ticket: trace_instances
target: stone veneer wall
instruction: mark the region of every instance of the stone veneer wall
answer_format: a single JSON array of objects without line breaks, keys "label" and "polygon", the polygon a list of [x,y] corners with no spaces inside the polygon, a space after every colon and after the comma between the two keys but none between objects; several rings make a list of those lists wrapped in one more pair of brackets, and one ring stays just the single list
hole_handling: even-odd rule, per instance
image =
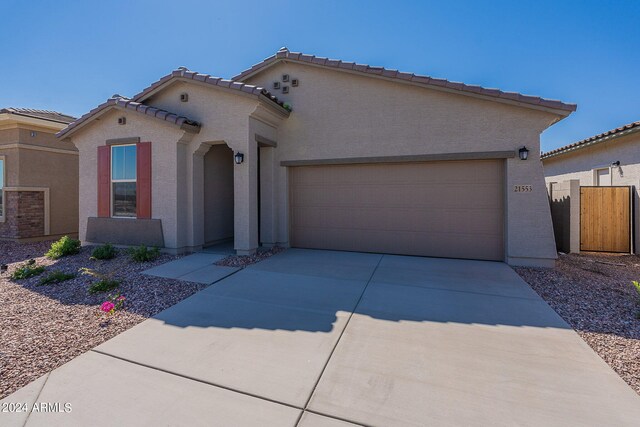
[{"label": "stone veneer wall", "polygon": [[44,208],[44,193],[41,191],[4,191],[5,203],[5,222],[0,222],[0,237],[7,238],[20,239],[44,236],[45,215]]}]

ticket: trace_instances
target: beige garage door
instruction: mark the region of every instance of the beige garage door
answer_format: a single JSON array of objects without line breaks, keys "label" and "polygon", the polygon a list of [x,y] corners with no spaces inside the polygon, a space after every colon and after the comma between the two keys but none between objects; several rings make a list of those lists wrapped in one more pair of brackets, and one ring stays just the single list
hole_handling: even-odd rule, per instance
[{"label": "beige garage door", "polygon": [[296,247],[489,260],[503,260],[503,160],[475,160],[409,163],[315,166],[290,167],[291,245]]}]

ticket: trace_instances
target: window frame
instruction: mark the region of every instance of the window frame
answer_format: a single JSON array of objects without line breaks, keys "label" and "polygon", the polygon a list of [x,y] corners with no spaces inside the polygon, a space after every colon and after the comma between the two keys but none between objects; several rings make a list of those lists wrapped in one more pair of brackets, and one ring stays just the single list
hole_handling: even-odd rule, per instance
[{"label": "window frame", "polygon": [[[115,144],[110,146],[110,163],[109,167],[110,185],[110,214],[111,218],[136,219],[137,217],[137,145],[138,144],[133,143],[129,144]],[[136,212],[132,216],[124,215],[115,215],[114,208],[115,193],[113,183],[129,183],[131,182],[136,183]],[[113,179],[113,161],[114,157],[113,153],[115,148],[120,148],[127,147],[130,146],[134,147],[135,157],[135,179]]]},{"label": "window frame", "polygon": [[0,191],[1,200],[0,205],[1,210],[0,211],[0,222],[5,222],[6,218],[6,200],[4,188],[6,187],[7,164],[5,155],[0,155],[0,161],[2,164],[2,176],[0,176],[1,180]]},{"label": "window frame", "polygon": [[[604,187],[613,186],[613,178],[612,169],[610,165],[604,165],[602,166],[596,166],[593,170],[593,186]],[[603,171],[607,170],[608,179],[609,183],[603,186],[600,181],[600,176],[598,173],[599,171]]]}]

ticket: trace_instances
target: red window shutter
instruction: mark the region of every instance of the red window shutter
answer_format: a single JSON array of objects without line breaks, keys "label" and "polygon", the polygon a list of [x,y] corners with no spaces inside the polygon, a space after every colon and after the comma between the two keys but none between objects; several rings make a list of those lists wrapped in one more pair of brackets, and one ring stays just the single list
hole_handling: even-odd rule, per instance
[{"label": "red window shutter", "polygon": [[98,201],[97,212],[99,217],[111,217],[110,206],[110,175],[111,161],[110,157],[111,151],[110,146],[98,146],[98,163],[97,168],[98,174],[97,203]]},{"label": "red window shutter", "polygon": [[151,219],[151,159],[151,142],[141,142],[137,144],[137,184],[136,188],[137,202],[137,218],[142,219]]}]

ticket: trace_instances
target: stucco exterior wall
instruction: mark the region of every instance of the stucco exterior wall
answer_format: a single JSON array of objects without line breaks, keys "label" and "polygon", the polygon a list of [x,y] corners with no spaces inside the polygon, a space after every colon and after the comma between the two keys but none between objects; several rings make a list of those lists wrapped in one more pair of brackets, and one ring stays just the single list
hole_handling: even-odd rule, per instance
[{"label": "stucco exterior wall", "polygon": [[[49,192],[48,217],[46,221],[49,225],[48,235],[55,236],[66,234],[75,235],[78,231],[78,152],[70,142],[61,142],[57,140],[51,130],[44,130],[36,127],[32,128],[37,130],[35,136],[31,136],[31,127],[23,128],[16,124],[17,127],[0,130],[0,155],[4,156],[6,173],[5,187],[34,188],[47,188]],[[31,231],[28,236],[6,236],[16,238],[44,236],[43,231],[37,236]]]},{"label": "stucco exterior wall", "polygon": [[[610,173],[611,185],[628,186],[634,186],[633,198],[635,217],[634,239],[637,246],[640,241],[640,212],[639,205],[640,189],[640,131],[608,141],[574,151],[548,158],[543,161],[545,177],[547,183],[561,182],[569,180],[578,180],[581,186],[591,186],[596,185],[594,170],[605,167],[610,167]],[[620,166],[611,167],[612,162],[620,161]]]},{"label": "stucco exterior wall", "polygon": [[[190,210],[183,226],[186,230],[186,239],[181,246],[192,248],[198,248],[204,244],[204,218],[203,155],[207,150],[209,145],[224,143],[235,152],[242,152],[244,156],[244,163],[234,166],[234,247],[240,253],[250,253],[258,247],[257,168],[257,146],[251,117],[255,115],[260,116],[260,122],[273,121],[272,126],[276,126],[281,119],[260,107],[257,99],[235,91],[230,92],[203,84],[176,82],[145,101],[147,104],[180,114],[202,123],[202,128],[183,149],[180,156],[185,159],[184,170],[180,169],[178,175],[185,178],[184,184],[187,188],[184,202]],[[181,93],[188,93],[188,102],[180,102]]]},{"label": "stucco exterior wall", "polygon": [[[149,117],[134,113],[117,110],[112,110],[88,127],[80,130],[73,137],[73,143],[78,148],[80,155],[79,169],[80,173],[79,196],[79,233],[81,241],[86,242],[87,218],[97,216],[97,147],[105,144],[108,139],[139,137],[143,141],[152,141],[152,218],[161,219],[166,247],[175,247],[177,239],[177,174],[176,157],[178,141],[183,137],[184,131]],[[126,117],[126,125],[117,125],[117,117]],[[123,219],[123,221],[135,221],[135,219]]]},{"label": "stucco exterior wall", "polygon": [[[293,63],[281,63],[251,78],[246,82],[270,88],[285,74],[300,81],[299,87],[291,87],[288,95],[274,91],[277,96],[292,105],[293,114],[278,127],[278,148],[274,151],[276,164],[283,160],[321,159],[336,158],[517,150],[525,144],[530,150],[529,160],[508,159],[506,163],[506,260],[513,264],[551,265],[556,256],[551,220],[542,167],[539,158],[539,134],[558,118],[553,114],[384,80]],[[278,196],[278,243],[288,244],[287,171],[279,166],[276,192]],[[529,193],[514,193],[514,185],[532,185],[533,191]]]}]

